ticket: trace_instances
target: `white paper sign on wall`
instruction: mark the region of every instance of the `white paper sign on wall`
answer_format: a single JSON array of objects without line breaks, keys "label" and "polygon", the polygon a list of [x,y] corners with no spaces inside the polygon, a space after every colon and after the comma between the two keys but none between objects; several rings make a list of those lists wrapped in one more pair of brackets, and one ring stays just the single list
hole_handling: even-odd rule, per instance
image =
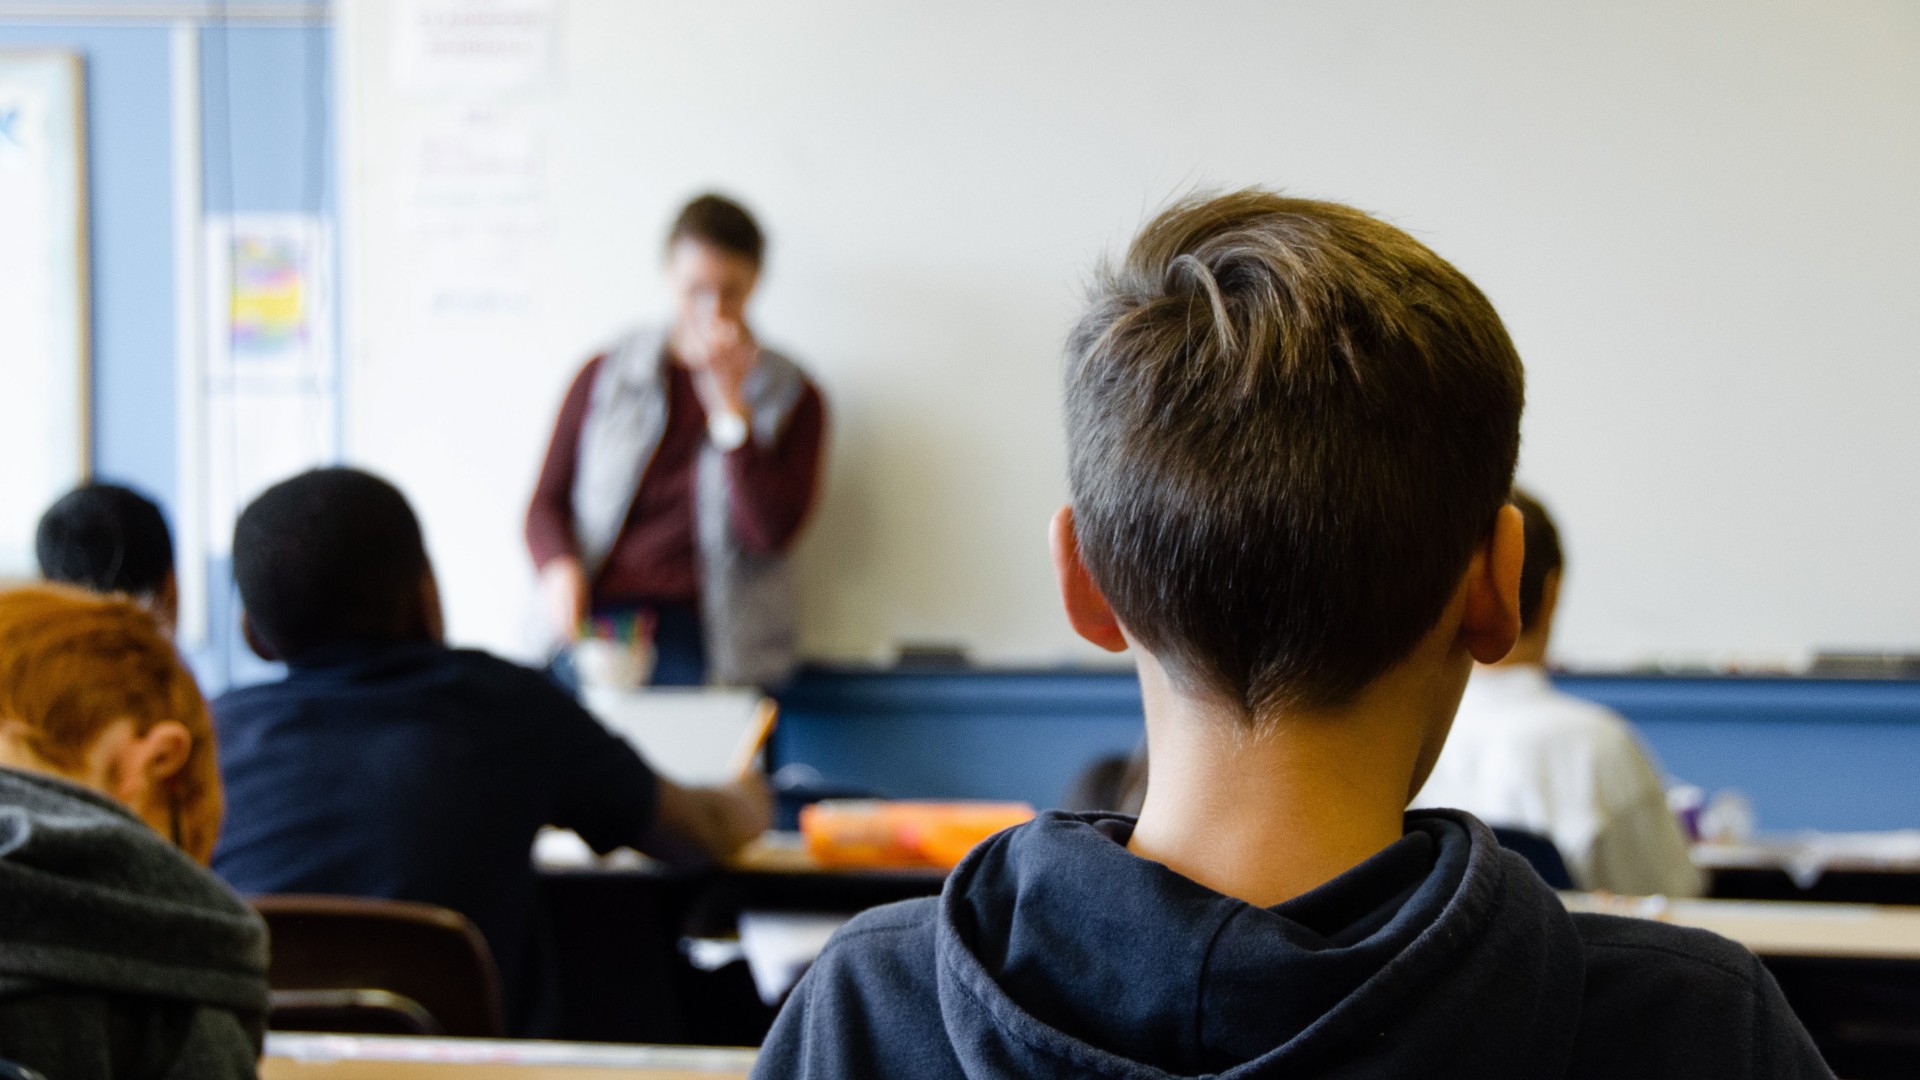
[{"label": "white paper sign on wall", "polygon": [[0,52],[0,389],[0,537],[0,579],[34,574],[33,535],[39,516],[49,503],[84,478],[88,470],[88,370],[89,364],[86,163],[81,59],[75,54],[56,51]]},{"label": "white paper sign on wall", "polygon": [[399,87],[417,93],[484,90],[511,91],[532,89],[544,85],[551,77],[554,58],[554,29],[557,0],[408,0],[397,6],[392,76]]}]

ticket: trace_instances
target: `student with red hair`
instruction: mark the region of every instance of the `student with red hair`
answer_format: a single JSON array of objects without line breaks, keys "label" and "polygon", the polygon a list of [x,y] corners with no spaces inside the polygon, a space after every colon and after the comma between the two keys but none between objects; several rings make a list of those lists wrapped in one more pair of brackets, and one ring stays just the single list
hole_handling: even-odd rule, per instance
[{"label": "student with red hair", "polygon": [[207,1078],[252,1077],[259,1052],[266,1006],[266,938],[263,923],[205,867],[219,833],[223,799],[207,705],[154,615],[129,599],[94,596],[69,587],[45,585],[0,592],[0,1056],[63,1080],[130,1075]]}]

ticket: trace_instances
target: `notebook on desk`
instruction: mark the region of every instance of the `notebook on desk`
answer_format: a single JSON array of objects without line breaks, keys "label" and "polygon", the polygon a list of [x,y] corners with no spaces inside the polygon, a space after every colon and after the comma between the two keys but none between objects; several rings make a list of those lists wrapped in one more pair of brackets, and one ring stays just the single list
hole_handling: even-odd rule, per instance
[{"label": "notebook on desk", "polygon": [[734,779],[752,760],[767,736],[772,719],[770,702],[756,690],[672,689],[625,690],[591,686],[582,692],[581,702],[610,729],[634,746],[656,771],[684,785],[718,785]]}]

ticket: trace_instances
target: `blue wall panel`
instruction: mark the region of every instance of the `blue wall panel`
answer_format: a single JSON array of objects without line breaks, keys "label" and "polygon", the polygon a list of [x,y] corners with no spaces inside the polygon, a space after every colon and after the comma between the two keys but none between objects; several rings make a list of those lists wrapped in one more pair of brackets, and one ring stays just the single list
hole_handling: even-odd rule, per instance
[{"label": "blue wall panel", "polygon": [[1558,681],[1568,691],[1603,703],[1632,719],[1671,776],[1711,791],[1733,787],[1746,793],[1755,805],[1759,827],[1768,831],[1920,828],[1920,683],[1908,681],[1859,681],[1788,679],[1565,677]]},{"label": "blue wall panel", "polygon": [[892,797],[1015,799],[1043,806],[1057,804],[1076,772],[1100,755],[1129,753],[1144,737],[1138,682],[1130,672],[1080,671],[915,674],[813,670],[781,696],[782,718],[771,747],[773,763],[804,762],[815,767],[830,785],[869,790]]},{"label": "blue wall panel", "polygon": [[173,222],[172,217],[170,36],[165,28],[97,26],[53,27],[0,25],[0,48],[50,47],[79,51],[86,61],[91,241],[94,472],[100,477],[130,483],[153,494],[171,511],[176,502]]},{"label": "blue wall panel", "polygon": [[333,134],[331,129],[330,30],[324,27],[209,27],[200,32],[202,83],[205,206],[208,213],[251,212],[332,212]]},{"label": "blue wall panel", "polygon": [[[200,30],[202,175],[204,213],[310,213],[333,219],[335,205],[330,28],[323,26],[209,26]],[[279,677],[281,667],[255,658],[237,632],[240,612],[228,558],[211,559],[207,571],[210,639],[195,669],[209,693]],[[332,294],[339,296],[337,260]]]},{"label": "blue wall panel", "polygon": [[[772,748],[774,763],[804,762],[819,770],[827,784],[899,797],[1020,799],[1044,806],[1057,803],[1078,770],[1101,755],[1127,753],[1143,736],[1138,684],[1130,672],[1069,670],[932,674],[851,669],[810,669],[782,696],[783,718]],[[1570,691],[1604,702],[1634,720],[1670,775],[1709,789],[1738,788],[1752,798],[1761,828],[1851,830],[1920,827],[1920,683],[1757,679],[1583,678],[1561,680]]]},{"label": "blue wall panel", "polygon": [[[86,58],[91,233],[94,469],[96,476],[132,484],[154,495],[178,522],[178,439],[176,387],[172,85],[172,30],[161,24],[116,25],[95,21],[55,23],[0,23],[0,48],[58,48],[77,51]],[[213,24],[199,29],[202,207],[205,214],[317,212],[332,218],[335,204],[330,27],[293,25],[228,27]],[[235,635],[229,575],[224,561],[209,568],[211,640],[194,662],[209,692],[269,670],[251,662]]]}]

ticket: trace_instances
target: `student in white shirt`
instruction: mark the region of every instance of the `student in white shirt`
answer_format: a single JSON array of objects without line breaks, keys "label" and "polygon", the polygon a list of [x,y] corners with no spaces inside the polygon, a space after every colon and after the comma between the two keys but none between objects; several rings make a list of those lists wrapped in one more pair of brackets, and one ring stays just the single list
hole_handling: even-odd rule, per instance
[{"label": "student in white shirt", "polygon": [[1525,519],[1525,552],[1521,588],[1523,631],[1511,654],[1497,664],[1475,668],[1438,762],[1413,806],[1461,808],[1496,826],[1524,829],[1554,841],[1577,887],[1628,894],[1699,895],[1703,881],[1689,859],[1687,842],[1665,800],[1660,773],[1626,720],[1602,706],[1555,690],[1544,667],[1558,599],[1564,561],[1555,524],[1536,500],[1516,490],[1513,500]]}]

